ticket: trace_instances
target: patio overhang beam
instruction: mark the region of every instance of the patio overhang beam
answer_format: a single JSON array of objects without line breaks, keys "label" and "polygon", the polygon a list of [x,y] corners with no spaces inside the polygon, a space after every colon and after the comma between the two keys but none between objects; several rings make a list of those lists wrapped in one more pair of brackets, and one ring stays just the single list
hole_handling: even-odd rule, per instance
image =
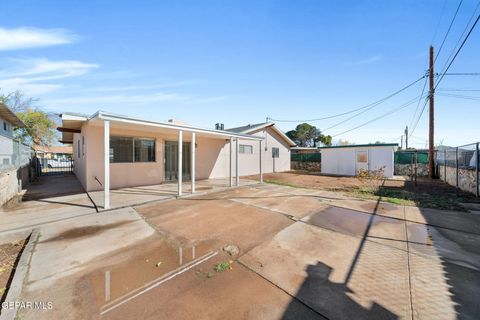
[{"label": "patio overhang beam", "polygon": [[259,141],[264,140],[264,138],[250,135],[242,134],[237,134],[230,132],[226,132],[218,130],[213,130],[197,128],[193,127],[170,124],[150,121],[144,120],[121,116],[99,112],[96,116],[100,119],[115,122],[119,122],[144,126],[154,127],[167,129],[178,130],[182,130],[183,132],[196,133],[215,136],[228,138],[233,137],[238,138],[244,140],[248,140]]}]

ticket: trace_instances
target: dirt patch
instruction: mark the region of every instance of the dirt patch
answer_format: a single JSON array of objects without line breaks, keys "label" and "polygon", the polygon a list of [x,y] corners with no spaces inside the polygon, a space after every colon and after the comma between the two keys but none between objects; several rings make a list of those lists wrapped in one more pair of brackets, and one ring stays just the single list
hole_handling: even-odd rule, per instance
[{"label": "dirt patch", "polygon": [[54,237],[48,239],[44,241],[42,241],[43,243],[56,241],[60,241],[72,239],[76,239],[97,234],[105,231],[111,229],[133,222],[131,221],[122,221],[120,222],[105,225],[91,226],[76,228],[68,230]]},{"label": "dirt patch", "polygon": [[0,302],[3,302],[6,297],[9,285],[13,276],[14,271],[24,247],[26,240],[22,240],[14,243],[1,244],[0,247]]},{"label": "dirt patch", "polygon": [[264,182],[295,187],[318,189],[332,191],[344,192],[351,196],[366,199],[379,200],[400,205],[406,205],[440,209],[467,211],[460,203],[480,202],[474,195],[457,189],[441,181],[427,178],[419,178],[416,185],[413,181],[407,180],[384,180],[381,187],[377,190],[373,190],[360,180],[354,177],[344,177],[328,176],[319,174],[300,172],[287,172],[283,173],[273,173],[264,175]]}]

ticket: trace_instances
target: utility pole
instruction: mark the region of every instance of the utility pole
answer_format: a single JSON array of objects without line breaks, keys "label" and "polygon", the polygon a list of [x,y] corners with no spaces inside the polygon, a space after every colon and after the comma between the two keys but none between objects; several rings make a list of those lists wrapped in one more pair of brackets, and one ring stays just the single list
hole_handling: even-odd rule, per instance
[{"label": "utility pole", "polygon": [[399,149],[403,149],[403,137],[404,137],[402,134],[401,139],[401,148]]},{"label": "utility pole", "polygon": [[404,149],[408,149],[408,127],[407,125],[404,134],[405,132],[405,140],[406,148]]},{"label": "utility pole", "polygon": [[434,50],[433,46],[430,46],[430,57],[429,80],[429,90],[430,88],[429,97],[429,177],[432,178],[434,177]]}]

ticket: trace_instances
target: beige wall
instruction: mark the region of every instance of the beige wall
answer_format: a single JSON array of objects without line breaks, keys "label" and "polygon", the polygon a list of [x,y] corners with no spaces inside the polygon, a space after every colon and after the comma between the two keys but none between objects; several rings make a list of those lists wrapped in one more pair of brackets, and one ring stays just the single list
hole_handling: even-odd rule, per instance
[{"label": "beige wall", "polygon": [[[177,141],[179,136],[175,133],[170,135],[128,130],[121,130],[111,127],[110,134],[123,136],[156,138],[156,161],[145,163],[110,163],[110,185],[111,189],[134,186],[158,184],[164,182],[164,141]],[[73,155],[75,162],[75,173],[80,181],[87,191],[102,190],[102,185],[96,181],[95,176],[103,184],[104,169],[103,146],[103,126],[93,126],[87,122],[82,127],[80,134],[74,134]],[[229,176],[230,160],[230,148],[229,139],[196,137],[196,179],[219,178],[225,178]],[[284,144],[282,140],[271,128],[254,133],[256,136],[266,137],[266,151],[264,141],[262,159],[264,173],[273,172],[272,147],[280,147],[280,157],[275,160],[275,171],[282,171],[290,170],[290,151],[288,145]],[[253,145],[253,154],[239,154],[239,172],[240,176],[259,174],[259,141],[240,140],[239,144]],[[184,141],[191,141],[190,133],[184,133]],[[235,148],[233,148],[233,176],[235,171]],[[82,135],[86,141],[82,148]],[[80,151],[78,147],[80,143]]]}]

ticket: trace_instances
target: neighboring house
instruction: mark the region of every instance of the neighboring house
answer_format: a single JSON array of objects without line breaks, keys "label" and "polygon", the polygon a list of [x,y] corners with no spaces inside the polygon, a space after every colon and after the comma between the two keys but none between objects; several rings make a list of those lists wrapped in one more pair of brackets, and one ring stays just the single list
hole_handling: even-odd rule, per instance
[{"label": "neighboring house", "polygon": [[16,127],[21,128],[25,127],[24,123],[4,104],[0,102],[0,166],[6,167],[14,164],[15,157],[13,137],[13,129]]},{"label": "neighboring house", "polygon": [[[236,133],[252,135],[264,138],[264,143],[262,153],[264,169],[264,173],[288,171],[291,169],[290,149],[296,146],[296,144],[272,122],[264,122],[266,123],[251,124],[237,128],[225,129],[228,131]],[[242,172],[241,170],[241,175],[246,175],[255,174],[255,171],[248,171],[248,168],[252,168],[254,166],[246,166]],[[258,146],[254,144],[252,152],[255,154],[258,153]],[[250,160],[247,154],[242,155],[241,160],[246,161]]]},{"label": "neighboring house", "polygon": [[398,144],[365,144],[361,145],[346,145],[326,147],[320,147],[322,160],[321,167],[321,173],[330,174],[351,176],[355,176],[360,169],[373,170],[384,168],[384,177],[391,178],[394,174],[394,153],[398,148]]},{"label": "neighboring house", "polygon": [[[254,130],[235,128],[230,131],[202,129],[175,122],[156,122],[100,111],[90,116],[79,114],[67,113],[61,114],[62,126],[58,130],[62,132],[62,142],[73,144],[74,173],[87,191],[104,190],[105,208],[109,208],[109,190],[118,188],[158,184],[168,181],[178,181],[178,194],[182,195],[182,180],[191,180],[193,190],[196,179],[229,178],[231,183],[239,184],[239,176],[265,172],[289,170],[290,164],[289,145],[295,144],[271,123],[255,126]],[[182,162],[182,170],[177,169]],[[260,145],[263,152],[259,153]]]},{"label": "neighboring house", "polygon": [[51,159],[70,159],[72,158],[73,150],[71,145],[66,145],[68,146],[35,146],[34,149],[36,154],[38,158]]}]

